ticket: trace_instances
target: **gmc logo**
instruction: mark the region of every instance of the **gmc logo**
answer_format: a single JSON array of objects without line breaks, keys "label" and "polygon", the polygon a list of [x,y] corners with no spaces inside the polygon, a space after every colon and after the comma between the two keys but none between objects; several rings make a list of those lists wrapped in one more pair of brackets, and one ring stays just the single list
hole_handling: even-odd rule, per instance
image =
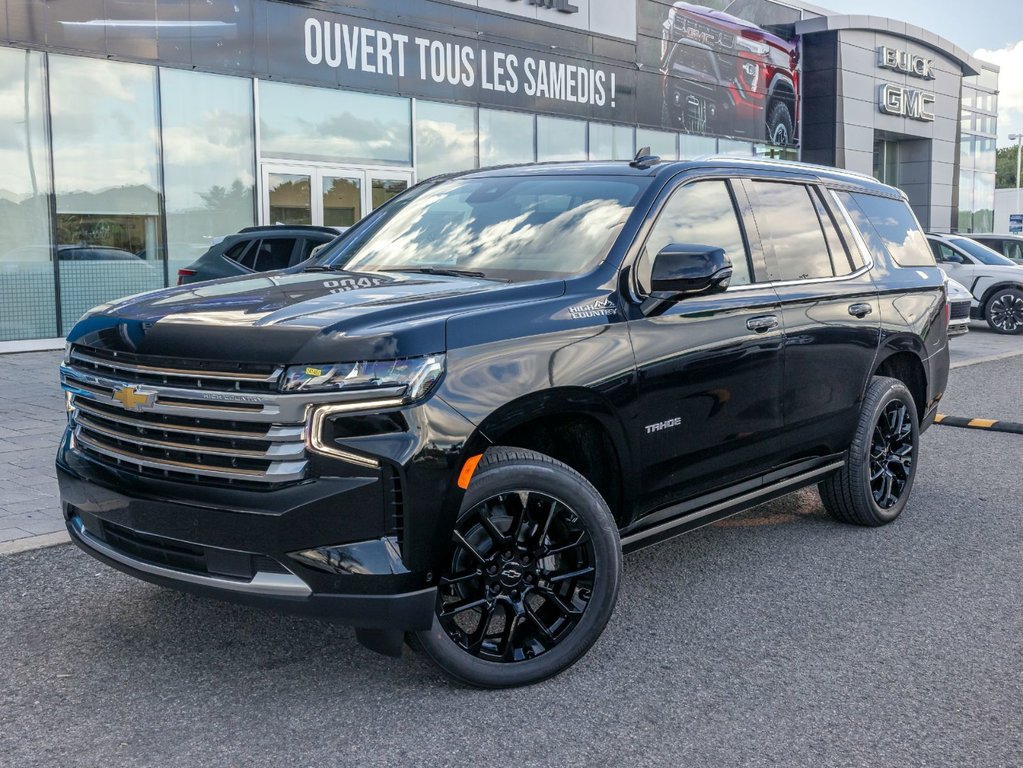
[{"label": "gmc logo", "polygon": [[881,86],[880,90],[879,105],[880,111],[886,114],[928,122],[932,122],[935,118],[932,108],[935,101],[935,94],[910,89],[897,85],[888,83]]}]

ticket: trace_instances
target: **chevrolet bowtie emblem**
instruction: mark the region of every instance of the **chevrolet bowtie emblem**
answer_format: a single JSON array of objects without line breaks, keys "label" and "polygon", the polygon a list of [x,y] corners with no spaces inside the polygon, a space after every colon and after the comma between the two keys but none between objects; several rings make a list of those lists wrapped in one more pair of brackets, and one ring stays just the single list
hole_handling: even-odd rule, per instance
[{"label": "chevrolet bowtie emblem", "polygon": [[133,411],[139,411],[152,406],[156,398],[156,391],[147,391],[137,386],[124,386],[114,390],[113,399],[119,402],[126,410]]}]

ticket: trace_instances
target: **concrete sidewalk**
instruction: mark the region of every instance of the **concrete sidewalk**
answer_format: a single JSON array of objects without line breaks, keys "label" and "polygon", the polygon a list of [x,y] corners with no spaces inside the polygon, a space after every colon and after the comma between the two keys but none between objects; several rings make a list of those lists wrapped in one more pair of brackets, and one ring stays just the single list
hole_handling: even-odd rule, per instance
[{"label": "concrete sidewalk", "polygon": [[[49,545],[63,540],[64,525],[61,513],[53,463],[56,449],[66,422],[63,399],[59,386],[57,370],[62,352],[39,352],[0,355],[0,553]],[[953,368],[1023,354],[1023,337],[1003,336],[991,332],[985,324],[974,322],[968,335],[952,340],[951,357]],[[989,416],[979,411],[961,416]]]},{"label": "concrete sidewalk", "polygon": [[64,525],[60,512],[57,486],[54,469],[54,457],[66,420],[63,398],[59,385],[57,369],[62,355],[59,351],[0,355],[0,543],[63,531]]}]

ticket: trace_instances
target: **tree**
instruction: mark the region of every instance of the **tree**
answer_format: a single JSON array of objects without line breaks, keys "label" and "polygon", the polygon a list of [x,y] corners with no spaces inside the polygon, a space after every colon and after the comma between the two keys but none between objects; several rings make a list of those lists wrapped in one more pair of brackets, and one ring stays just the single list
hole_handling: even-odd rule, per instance
[{"label": "tree", "polygon": [[996,153],[996,188],[1015,188],[1017,181],[1017,149],[1016,144],[998,149]]}]

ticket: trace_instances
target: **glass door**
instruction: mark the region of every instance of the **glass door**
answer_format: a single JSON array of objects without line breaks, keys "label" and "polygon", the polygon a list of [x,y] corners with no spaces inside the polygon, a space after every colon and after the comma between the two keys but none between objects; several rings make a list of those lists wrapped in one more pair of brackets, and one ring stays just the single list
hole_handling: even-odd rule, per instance
[{"label": "glass door", "polygon": [[381,170],[335,166],[262,164],[262,189],[261,222],[265,224],[299,225],[306,224],[344,229],[351,226],[372,210],[411,186],[412,172],[403,170]]}]

